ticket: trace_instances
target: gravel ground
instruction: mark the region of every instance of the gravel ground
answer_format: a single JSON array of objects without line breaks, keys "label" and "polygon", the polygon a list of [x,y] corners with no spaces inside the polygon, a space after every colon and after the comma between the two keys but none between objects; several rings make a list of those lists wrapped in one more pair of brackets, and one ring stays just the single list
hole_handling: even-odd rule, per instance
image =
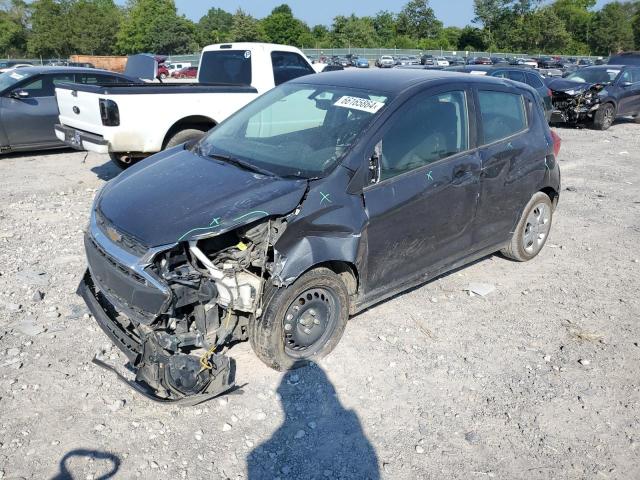
[{"label": "gravel ground", "polygon": [[[548,245],[537,259],[522,265],[495,255],[370,309],[351,320],[336,351],[318,365],[284,375],[270,370],[257,360],[246,343],[232,348],[244,394],[227,396],[192,408],[157,405],[139,397],[108,373],[89,363],[97,351],[120,367],[125,361],[90,317],[75,290],[85,266],[82,237],[95,189],[118,173],[103,156],[70,152],[3,156],[0,163],[0,478],[66,479],[129,478],[248,479],[363,478],[412,479],[419,478],[640,479],[640,326],[639,274],[640,214],[640,125],[620,121],[607,132],[561,129],[563,189]],[[464,289],[474,281],[496,286],[486,297],[472,296]]]}]

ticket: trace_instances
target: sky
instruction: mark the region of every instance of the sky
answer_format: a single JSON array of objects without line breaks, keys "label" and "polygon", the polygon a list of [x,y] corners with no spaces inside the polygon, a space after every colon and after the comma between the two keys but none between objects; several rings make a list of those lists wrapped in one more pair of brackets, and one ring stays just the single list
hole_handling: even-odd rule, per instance
[{"label": "sky", "polygon": [[[349,15],[353,13],[359,16],[372,15],[381,10],[399,11],[407,0],[226,0],[222,1],[204,0],[175,0],[179,12],[196,22],[209,8],[218,7],[233,13],[239,7],[256,17],[261,18],[269,14],[274,7],[283,3],[288,3],[296,17],[300,18],[311,26],[318,24],[331,25],[333,17],[337,15]],[[430,3],[438,18],[447,26],[464,26],[470,23],[473,17],[473,0],[431,0]],[[597,4],[598,8],[612,0],[598,0]]]}]

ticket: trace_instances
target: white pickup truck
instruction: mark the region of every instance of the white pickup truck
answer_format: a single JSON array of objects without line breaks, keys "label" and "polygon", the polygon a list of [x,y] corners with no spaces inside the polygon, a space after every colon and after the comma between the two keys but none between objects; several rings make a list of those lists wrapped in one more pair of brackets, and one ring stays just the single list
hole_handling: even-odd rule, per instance
[{"label": "white pickup truck", "polygon": [[204,48],[201,55],[197,84],[156,83],[138,84],[82,85],[62,84],[56,90],[60,123],[55,126],[56,137],[75,149],[110,154],[112,160],[123,169],[137,160],[159,151],[199,137],[261,94],[288,80],[316,72],[300,50],[289,46],[257,43],[214,44]]}]

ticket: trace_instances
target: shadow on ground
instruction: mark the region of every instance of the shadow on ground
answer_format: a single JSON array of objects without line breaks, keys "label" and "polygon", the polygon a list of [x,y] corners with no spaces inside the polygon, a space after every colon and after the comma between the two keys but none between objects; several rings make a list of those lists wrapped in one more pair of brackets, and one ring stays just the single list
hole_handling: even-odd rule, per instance
[{"label": "shadow on ground", "polygon": [[115,477],[120,467],[121,461],[117,455],[107,452],[85,449],[78,449],[68,452],[60,461],[59,467],[60,471],[49,480],[79,480],[80,476],[74,477],[71,471],[70,462],[74,460],[76,464],[83,461],[77,459],[86,459],[85,462],[92,462],[92,469],[98,469],[103,471],[109,468],[106,472],[94,477],[97,480],[106,480]]},{"label": "shadow on ground", "polygon": [[101,165],[91,168],[91,170],[100,180],[108,181],[114,178],[123,171],[111,161],[107,161],[107,162]]},{"label": "shadow on ground", "polygon": [[248,480],[258,480],[280,478],[310,479],[315,478],[351,478],[376,480],[380,478],[377,455],[364,433],[359,419],[356,413],[343,407],[333,386],[321,368],[314,363],[303,368],[289,372],[283,378],[277,390],[285,416],[283,423],[268,441],[256,447],[247,457]]}]

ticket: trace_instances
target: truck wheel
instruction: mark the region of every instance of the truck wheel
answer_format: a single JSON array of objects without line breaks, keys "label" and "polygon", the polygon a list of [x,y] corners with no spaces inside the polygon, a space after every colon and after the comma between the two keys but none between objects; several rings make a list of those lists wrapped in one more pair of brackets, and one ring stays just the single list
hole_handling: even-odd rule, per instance
[{"label": "truck wheel", "polygon": [[184,143],[190,140],[196,139],[200,139],[206,132],[198,129],[185,129],[179,131],[175,133],[170,137],[165,146],[165,149],[168,149]]},{"label": "truck wheel", "polygon": [[503,255],[513,260],[521,262],[527,261],[532,259],[540,252],[547,240],[551,226],[553,213],[552,202],[548,195],[542,192],[536,192],[528,203],[517,226],[507,247],[500,251]]},{"label": "truck wheel", "polygon": [[160,78],[163,80],[167,78],[167,75],[165,73],[161,73],[163,74],[160,74]]},{"label": "truck wheel", "polygon": [[282,371],[304,366],[306,361],[322,358],[333,350],[342,336],[348,319],[349,299],[347,288],[338,275],[326,268],[317,268],[307,272],[290,286],[281,288],[268,284],[263,295],[264,303],[266,307],[259,318],[252,318],[249,325],[249,335],[252,348],[258,357],[268,366],[276,370]]},{"label": "truck wheel", "polygon": [[611,127],[615,119],[615,109],[612,103],[606,103],[599,108],[594,116],[593,125],[595,129],[604,131]]}]

